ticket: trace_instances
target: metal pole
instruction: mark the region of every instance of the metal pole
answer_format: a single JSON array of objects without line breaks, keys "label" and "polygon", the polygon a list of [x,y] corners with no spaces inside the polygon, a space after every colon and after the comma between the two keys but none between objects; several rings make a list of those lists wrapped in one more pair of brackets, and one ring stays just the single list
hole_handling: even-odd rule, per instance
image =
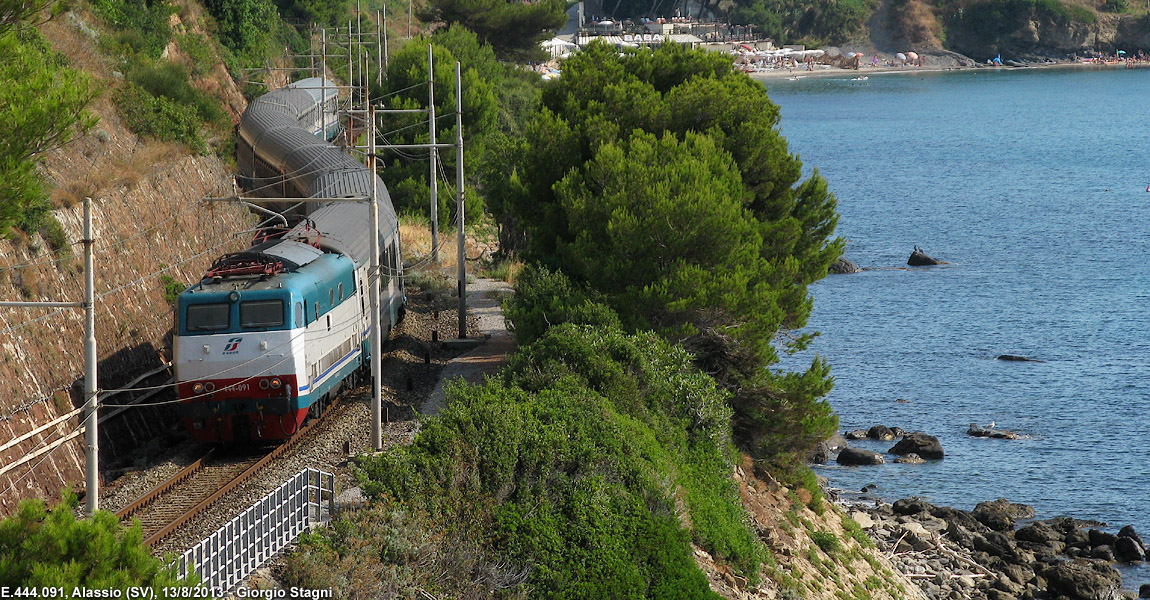
[{"label": "metal pole", "polygon": [[348,20],[348,74],[347,83],[349,86],[349,105],[354,106],[355,102],[354,96],[355,92],[354,88],[355,82],[353,60],[352,35],[352,21]]},{"label": "metal pole", "polygon": [[377,10],[377,21],[379,25],[377,32],[377,85],[382,85],[383,69],[383,27],[384,23],[382,19],[381,12]]},{"label": "metal pole", "polygon": [[387,29],[386,26],[387,17],[386,12],[386,2],[382,6],[381,27],[382,35],[383,57],[383,68],[385,69],[389,66],[388,51]]},{"label": "metal pole", "polygon": [[457,151],[456,188],[458,228],[457,240],[458,284],[459,305],[458,312],[458,335],[460,339],[466,338],[466,276],[465,253],[465,226],[464,179],[463,154],[462,109],[461,64],[457,61],[455,65],[456,85],[456,118],[457,132],[456,141]]},{"label": "metal pole", "polygon": [[377,191],[375,132],[375,106],[369,106],[369,120],[368,127],[369,149],[368,160],[370,183],[370,245],[369,292],[371,332],[370,338],[372,387],[371,409],[372,413],[372,445],[375,450],[382,450],[382,426],[381,355],[382,339],[380,309],[380,283],[381,277],[380,264],[379,215]]},{"label": "metal pole", "polygon": [[[438,220],[437,167],[437,152],[434,147],[429,150],[430,156],[430,204],[432,248],[433,267],[438,270],[439,262]],[[436,118],[434,89],[433,46],[428,44],[428,61],[429,75],[428,79],[429,101],[429,131],[431,144],[436,144]]]},{"label": "metal pole", "polygon": [[407,30],[407,38],[411,38],[412,32],[412,0],[409,0],[409,4]]},{"label": "metal pole", "polygon": [[99,455],[97,405],[97,357],[95,331],[94,286],[94,241],[92,229],[91,198],[85,196],[84,203],[85,291],[85,298],[84,302],[86,326],[85,351],[85,380],[84,389],[86,404],[85,416],[86,476],[86,511],[91,518],[99,508]]},{"label": "metal pole", "polygon": [[323,101],[321,105],[321,124],[322,136],[324,140],[328,140],[327,135],[326,112],[326,93],[327,83],[326,74],[327,70],[326,63],[326,27],[321,30],[321,97]]},{"label": "metal pole", "polygon": [[357,0],[356,13],[356,35],[357,57],[357,65],[359,69],[359,76],[358,81],[360,89],[360,94],[361,106],[367,102],[366,85],[366,80],[364,70],[365,61],[362,40],[362,18],[361,1]]}]

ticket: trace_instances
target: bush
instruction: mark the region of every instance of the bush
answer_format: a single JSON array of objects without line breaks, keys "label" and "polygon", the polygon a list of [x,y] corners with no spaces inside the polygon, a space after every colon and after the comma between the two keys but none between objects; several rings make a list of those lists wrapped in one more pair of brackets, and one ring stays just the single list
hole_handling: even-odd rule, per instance
[{"label": "bush", "polygon": [[138,135],[156,138],[160,140],[184,143],[194,152],[200,152],[207,148],[200,132],[202,122],[194,107],[181,104],[165,96],[153,96],[138,85],[129,83],[118,90],[115,95],[115,101],[128,128]]},{"label": "bush", "polygon": [[95,12],[118,32],[113,37],[113,50],[123,55],[139,54],[152,58],[159,58],[171,38],[171,30],[168,21],[174,7],[163,0],[92,0],[91,4]]},{"label": "bush", "polygon": [[[743,512],[730,475],[732,467],[725,393],[707,376],[693,368],[688,354],[651,334],[628,336],[618,330],[567,325],[552,327],[544,336],[515,354],[501,378],[480,386],[454,385],[448,389],[448,409],[426,423],[413,445],[359,461],[362,485],[369,495],[427,509],[432,519],[449,519],[448,531],[490,541],[489,549],[504,553],[514,563],[534,565],[528,582],[535,596],[565,598],[651,597],[656,598],[714,597],[692,560],[689,542],[694,541],[754,581],[764,553]],[[685,509],[691,532],[682,530],[677,505]]]},{"label": "bush", "polygon": [[600,300],[599,295],[578,286],[561,273],[550,271],[538,265],[528,265],[518,273],[514,294],[507,300],[504,311],[519,343],[527,344],[542,336],[549,327],[569,323],[588,325],[604,328],[615,328],[619,326],[619,319],[615,312]]},{"label": "bush", "polygon": [[820,530],[812,533],[811,537],[815,544],[827,554],[833,554],[842,549],[841,543],[837,536],[830,532]]},{"label": "bush", "polygon": [[76,496],[70,492],[65,492],[63,501],[48,511],[41,500],[25,500],[20,503],[16,514],[0,522],[0,587],[34,586],[116,590],[148,588],[156,598],[163,588],[195,586],[196,580],[179,581],[160,559],[153,557],[147,547],[142,544],[139,523],[125,529],[113,514],[100,510],[90,519],[79,520],[75,519]]}]

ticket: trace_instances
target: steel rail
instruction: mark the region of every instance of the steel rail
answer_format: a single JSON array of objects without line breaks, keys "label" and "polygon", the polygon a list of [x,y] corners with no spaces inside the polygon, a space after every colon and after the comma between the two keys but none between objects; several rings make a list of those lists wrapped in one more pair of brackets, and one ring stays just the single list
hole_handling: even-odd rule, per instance
[{"label": "steel rail", "polygon": [[215,492],[154,533],[143,540],[144,545],[154,546],[170,534],[193,518],[199,515],[230,491],[232,491],[247,481],[271,461],[293,447],[318,424],[322,423],[324,419],[339,402],[340,396],[336,396],[318,419],[313,420],[303,427],[299,431],[249,467]]}]

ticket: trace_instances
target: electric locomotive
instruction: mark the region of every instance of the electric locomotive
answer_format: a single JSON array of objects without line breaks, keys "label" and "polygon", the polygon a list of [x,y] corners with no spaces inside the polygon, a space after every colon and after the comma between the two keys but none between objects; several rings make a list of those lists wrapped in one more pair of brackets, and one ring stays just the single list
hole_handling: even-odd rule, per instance
[{"label": "electric locomotive", "polygon": [[[177,301],[174,355],[180,417],[192,437],[200,442],[219,443],[280,440],[293,435],[310,416],[317,416],[336,393],[368,376],[370,320],[369,308],[370,212],[366,202],[329,202],[311,206],[298,225],[259,235],[251,248],[219,258],[200,281],[184,290]],[[253,100],[238,127],[237,152],[241,183],[251,191],[275,198],[367,198],[372,177],[376,177],[380,240],[381,327],[384,338],[403,317],[404,301],[398,222],[384,183],[366,167],[328,142],[335,116],[316,116],[326,110],[334,111],[334,85],[313,77]]]}]

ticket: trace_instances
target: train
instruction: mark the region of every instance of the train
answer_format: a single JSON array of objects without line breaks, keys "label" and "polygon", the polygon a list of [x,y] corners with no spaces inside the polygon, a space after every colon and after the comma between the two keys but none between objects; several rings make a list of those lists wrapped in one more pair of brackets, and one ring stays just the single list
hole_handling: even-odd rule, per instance
[{"label": "train", "polygon": [[[260,229],[248,249],[219,257],[199,281],[187,287],[176,300],[173,352],[178,414],[185,429],[196,441],[217,444],[274,442],[293,436],[309,418],[317,417],[342,389],[370,379],[370,208],[367,202],[337,202],[339,198],[368,198],[375,180],[380,244],[380,323],[382,340],[402,321],[406,307],[398,219],[384,183],[361,162],[331,142],[339,133],[337,85],[318,77],[300,80],[253,100],[237,125],[237,183],[251,195],[266,199],[275,223]],[[293,199],[329,199],[300,204]]]}]

